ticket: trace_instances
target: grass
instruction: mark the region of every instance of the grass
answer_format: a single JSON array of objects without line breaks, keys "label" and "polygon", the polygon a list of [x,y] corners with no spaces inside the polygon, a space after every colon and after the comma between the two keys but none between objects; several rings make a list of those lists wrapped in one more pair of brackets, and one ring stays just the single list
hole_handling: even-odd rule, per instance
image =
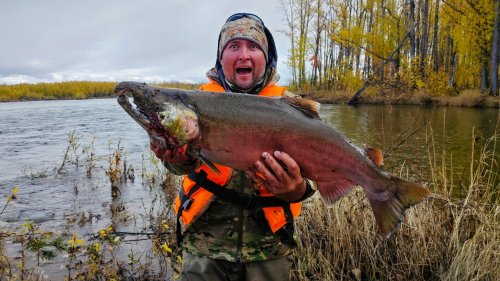
[{"label": "grass", "polygon": [[[432,138],[427,139],[428,144],[429,172],[428,186],[434,193],[433,197],[406,211],[406,216],[399,230],[388,239],[378,234],[374,219],[365,195],[361,188],[357,188],[349,195],[344,197],[331,208],[326,208],[318,193],[304,203],[303,211],[296,224],[297,249],[293,253],[294,264],[291,279],[295,281],[314,280],[500,280],[500,180],[497,147],[498,134],[479,145],[473,141],[470,166],[465,171],[469,180],[463,197],[457,198],[453,181],[448,179],[445,165],[449,162],[446,155],[435,151]],[[66,280],[158,280],[179,272],[182,261],[179,250],[175,245],[174,224],[170,202],[162,202],[164,213],[149,213],[152,232],[147,235],[150,242],[149,256],[132,252],[124,259],[117,256],[121,241],[120,234],[111,226],[98,232],[94,240],[84,241],[76,235],[65,236],[61,245],[61,237],[43,235],[48,232],[28,222],[31,228],[15,233],[0,230],[0,280],[45,280],[38,267],[25,257],[30,253],[35,253],[37,257],[48,250],[67,257],[62,267],[67,270]],[[152,187],[161,185],[166,195],[162,200],[173,200],[180,178],[169,176],[154,157],[150,165],[143,161],[140,174],[144,183]],[[111,149],[106,157],[95,156],[84,149],[70,149],[64,158],[66,162],[77,165],[75,160],[80,156],[79,166],[88,167],[88,163],[104,159],[110,165],[103,165],[106,175],[125,166],[123,156],[116,162],[116,155],[122,155],[124,148],[118,145],[116,149]],[[5,246],[6,241],[22,244],[19,256],[7,256]],[[78,139],[73,132],[68,135],[68,146],[80,148]],[[390,171],[407,178],[406,169],[398,167],[398,172]],[[15,188],[7,200],[7,205],[17,197]],[[112,179],[101,188],[112,188]],[[116,177],[124,177],[124,168]],[[59,247],[47,246],[57,242]],[[96,162],[92,167],[101,167]],[[96,176],[96,170],[89,176]],[[115,181],[118,188],[121,181]]]},{"label": "grass", "polygon": [[320,196],[315,196],[308,201],[297,223],[297,234],[299,245],[293,256],[295,269],[292,273],[293,280],[499,280],[500,276],[500,185],[498,156],[495,151],[497,135],[489,139],[489,144],[479,149],[479,154],[473,152],[471,164],[468,170],[470,181],[465,198],[456,198],[451,193],[450,181],[445,178],[446,173],[441,173],[442,167],[431,166],[430,189],[435,193],[433,197],[406,212],[406,217],[398,231],[388,239],[378,235],[373,216],[365,195],[360,189],[345,197],[330,209],[325,208]]},{"label": "grass", "polygon": [[[85,99],[92,98],[113,97],[113,90],[117,83],[118,82],[74,81],[68,81],[66,82],[44,83],[30,84],[26,83],[13,85],[0,85],[0,102],[11,101],[43,100],[66,99]],[[188,89],[196,89],[199,85],[179,82],[159,82],[152,84],[157,86],[166,87]]]},{"label": "grass", "polygon": [[[423,90],[403,91],[381,87],[373,87],[368,89],[359,97],[359,104],[403,104],[426,105],[452,106],[475,107],[500,107],[500,97],[492,97],[482,93],[478,90],[464,90],[458,95],[437,94]],[[319,90],[306,93],[298,93],[307,98],[315,100],[322,103],[339,104],[347,104],[354,93],[343,91],[323,91]]]}]

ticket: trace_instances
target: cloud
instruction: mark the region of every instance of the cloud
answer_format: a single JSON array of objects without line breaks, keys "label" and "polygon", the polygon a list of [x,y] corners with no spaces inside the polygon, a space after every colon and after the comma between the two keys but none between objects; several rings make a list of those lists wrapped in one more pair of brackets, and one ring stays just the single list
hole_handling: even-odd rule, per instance
[{"label": "cloud", "polygon": [[131,0],[87,1],[25,0],[23,1],[6,1],[0,5],[0,19],[2,44],[0,46],[0,83],[11,84],[26,82],[30,83],[73,80],[116,81],[120,80],[206,82],[205,72],[214,65],[219,30],[227,17],[236,12],[252,12],[262,17],[264,21],[275,37],[280,58],[279,73],[286,78],[287,69],[283,62],[286,58],[289,47],[287,38],[276,30],[283,30],[285,25],[282,19],[278,1],[255,0],[251,1],[207,0],[147,0],[143,1]]}]

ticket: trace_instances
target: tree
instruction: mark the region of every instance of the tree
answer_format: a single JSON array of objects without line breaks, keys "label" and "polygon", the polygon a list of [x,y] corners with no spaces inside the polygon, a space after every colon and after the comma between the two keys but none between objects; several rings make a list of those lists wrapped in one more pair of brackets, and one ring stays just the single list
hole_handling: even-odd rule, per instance
[{"label": "tree", "polygon": [[409,13],[409,18],[410,24],[409,22],[410,28],[410,57],[412,60],[415,56],[416,52],[416,45],[415,26],[415,2],[414,0],[410,0],[409,3],[410,8]]},{"label": "tree", "polygon": [[[300,89],[310,85],[317,88],[345,90],[357,90],[368,78],[379,84],[422,88],[430,90],[444,90],[446,83],[458,92],[463,89],[490,89],[490,95],[498,95],[500,36],[499,0],[281,0],[287,24],[286,34],[290,40],[291,46],[288,61],[292,76],[292,84]],[[407,33],[410,42],[399,46]],[[388,62],[388,57],[397,48],[397,52]]]},{"label": "tree", "polygon": [[[321,37],[324,27],[323,11],[322,10],[321,0],[317,0],[315,10],[316,14],[316,18],[315,31],[316,33],[314,37],[313,54],[311,57],[312,72],[311,83],[314,85],[321,84],[321,67],[320,62],[321,62],[320,58],[321,46]],[[318,82],[319,79],[319,84]]]},{"label": "tree", "polygon": [[428,25],[429,17],[429,4],[428,0],[423,0],[423,2],[420,8],[421,16],[421,24],[420,45],[419,44],[420,49],[419,54],[420,70],[423,75],[424,71],[424,67],[426,64],[427,56],[428,40],[429,28],[428,30],[429,23]]},{"label": "tree", "polygon": [[495,17],[493,29],[492,42],[491,54],[490,71],[490,96],[498,96],[498,75],[500,55],[499,44],[500,46],[500,34],[499,36],[500,30],[500,0],[494,0],[495,10]]},{"label": "tree", "polygon": [[439,69],[439,54],[438,50],[439,46],[438,42],[439,28],[439,12],[440,0],[436,0],[436,3],[434,17],[434,22],[433,47],[432,51],[433,63],[433,69],[434,73],[437,73]]}]

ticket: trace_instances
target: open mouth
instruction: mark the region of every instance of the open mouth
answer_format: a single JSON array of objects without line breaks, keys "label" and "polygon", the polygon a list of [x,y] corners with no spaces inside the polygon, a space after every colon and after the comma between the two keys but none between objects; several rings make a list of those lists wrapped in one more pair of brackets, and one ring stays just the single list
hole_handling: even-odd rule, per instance
[{"label": "open mouth", "polygon": [[240,67],[242,68],[237,68],[236,70],[237,74],[244,75],[250,74],[252,72],[252,68],[248,67]]}]

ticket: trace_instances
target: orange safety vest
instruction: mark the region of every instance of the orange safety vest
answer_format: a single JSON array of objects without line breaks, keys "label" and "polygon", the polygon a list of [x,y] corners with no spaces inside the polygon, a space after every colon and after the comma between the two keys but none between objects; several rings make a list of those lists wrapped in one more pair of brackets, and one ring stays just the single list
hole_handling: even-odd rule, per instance
[{"label": "orange safety vest", "polygon": [[[177,196],[174,204],[174,208],[178,217],[178,227],[182,225],[182,229],[186,229],[192,224],[204,213],[215,199],[214,194],[204,188],[194,188],[190,194],[191,190],[197,183],[185,175],[183,180],[182,189]],[[262,207],[263,212],[272,233],[275,233],[287,224],[287,210],[283,207],[274,205],[270,207]],[[221,187],[228,183],[232,175],[232,168],[216,164],[214,165],[220,170],[220,175],[204,164],[195,171],[199,174],[202,170],[206,174],[206,178]],[[260,96],[281,96],[285,90],[285,87],[276,86],[272,85],[265,88],[261,91]],[[214,82],[201,85],[200,89],[205,91],[220,92],[225,92],[224,87]],[[301,203],[289,203],[289,210],[295,219],[300,213],[301,207]],[[261,197],[276,198],[270,193],[262,187],[259,187]],[[182,210],[180,214],[178,213],[181,208],[181,202],[183,202]]]}]

